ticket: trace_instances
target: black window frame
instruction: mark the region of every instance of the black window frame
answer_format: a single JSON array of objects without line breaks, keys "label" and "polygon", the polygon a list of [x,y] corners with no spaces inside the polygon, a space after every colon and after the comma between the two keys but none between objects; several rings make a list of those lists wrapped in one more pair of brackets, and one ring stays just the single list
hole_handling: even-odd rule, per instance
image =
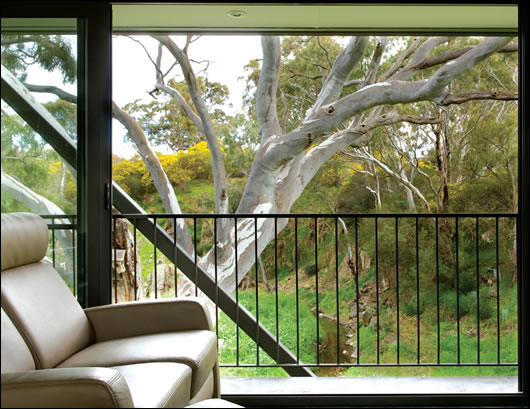
[{"label": "black window frame", "polygon": [[[44,2],[22,1],[3,1],[1,5],[1,17],[74,17],[78,18],[79,56],[78,86],[80,91],[78,108],[79,122],[78,162],[79,280],[86,282],[86,288],[80,288],[79,299],[82,307],[110,304],[111,268],[111,212],[110,205],[111,161],[111,80],[112,4],[122,3],[135,4],[130,1],[88,1],[78,2],[64,1]],[[332,407],[336,406],[363,407],[528,407],[530,387],[529,382],[529,326],[530,278],[529,274],[530,222],[530,140],[528,110],[528,90],[527,69],[530,22],[529,3],[521,0],[505,2],[477,1],[469,0],[464,4],[514,4],[518,6],[519,14],[518,37],[519,41],[519,200],[518,247],[519,381],[519,394],[474,394],[370,395],[279,395],[229,396],[235,401],[246,406],[287,406],[300,407],[313,406]],[[406,4],[441,4],[435,1],[410,1]],[[397,4],[401,2],[387,1],[376,3]],[[461,2],[447,1],[443,4],[457,4]],[[158,1],[157,3],[176,3],[180,2]]]},{"label": "black window frame", "polygon": [[77,57],[78,100],[77,109],[78,132],[77,167],[78,181],[77,226],[78,300],[82,307],[91,307],[110,303],[111,275],[111,212],[109,194],[111,167],[111,43],[112,26],[111,7],[110,2],[68,2],[6,1],[1,4],[1,18],[77,18]]}]

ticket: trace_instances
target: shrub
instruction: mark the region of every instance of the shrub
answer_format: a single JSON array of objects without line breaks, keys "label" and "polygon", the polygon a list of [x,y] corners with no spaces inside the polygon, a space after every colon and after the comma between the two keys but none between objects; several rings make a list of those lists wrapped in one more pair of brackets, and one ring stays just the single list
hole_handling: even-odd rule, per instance
[{"label": "shrub", "polygon": [[317,267],[315,264],[314,264],[304,267],[304,273],[309,276],[313,276],[316,275]]},{"label": "shrub", "polygon": [[[409,316],[417,316],[417,303],[415,299],[412,300],[408,302],[403,303],[401,308],[404,313]],[[420,300],[419,307],[420,311],[420,315],[424,313],[425,307],[425,302],[424,300]]]},{"label": "shrub", "polygon": [[461,271],[459,275],[459,289],[461,294],[466,294],[472,291],[476,291],[476,275],[471,272],[467,271]]},{"label": "shrub", "polygon": [[493,303],[491,297],[489,288],[484,288],[480,290],[480,305],[479,318],[482,320],[486,320],[492,317],[496,311],[496,306],[495,308]]}]

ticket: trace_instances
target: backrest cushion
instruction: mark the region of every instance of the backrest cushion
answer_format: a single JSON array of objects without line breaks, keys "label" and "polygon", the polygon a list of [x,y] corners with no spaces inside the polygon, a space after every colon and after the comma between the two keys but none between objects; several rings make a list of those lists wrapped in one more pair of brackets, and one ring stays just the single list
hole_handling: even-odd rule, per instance
[{"label": "backrest cushion", "polygon": [[1,215],[1,270],[37,262],[43,259],[46,254],[48,243],[48,229],[46,223],[39,216],[29,213],[5,213]]},{"label": "backrest cushion", "polygon": [[21,372],[35,370],[35,364],[30,351],[27,346],[21,335],[15,327],[13,323],[2,308],[1,313],[1,373]]},{"label": "backrest cushion", "polygon": [[[93,338],[91,326],[83,310],[53,266],[46,261],[40,261],[5,269],[2,262],[1,281],[1,304],[26,342],[32,354],[37,369],[54,367],[61,362],[90,344]],[[11,237],[15,237],[22,251],[33,252],[27,246],[32,245],[42,246],[33,238],[23,241],[18,239],[20,235],[15,225],[10,221],[7,225],[8,229],[4,228],[4,215],[2,215],[2,258],[4,258],[4,249],[12,249],[12,245],[3,241],[10,241]],[[41,241],[45,239],[42,234],[43,228],[47,229],[45,222],[38,216],[22,216],[24,232],[31,236],[31,231],[37,231]],[[28,257],[17,256],[16,260],[24,259],[28,262]],[[27,228],[29,223],[34,223],[34,229]]]}]

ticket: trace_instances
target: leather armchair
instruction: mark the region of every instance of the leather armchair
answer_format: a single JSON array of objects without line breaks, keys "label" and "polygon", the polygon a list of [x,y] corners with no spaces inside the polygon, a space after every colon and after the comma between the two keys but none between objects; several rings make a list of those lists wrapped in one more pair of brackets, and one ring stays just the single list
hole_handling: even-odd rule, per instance
[{"label": "leather armchair", "polygon": [[220,396],[218,360],[215,334],[205,306],[199,300],[190,298],[127,303],[82,309],[66,285],[51,265],[43,260],[48,246],[48,230],[44,221],[38,216],[26,213],[2,214],[1,247],[1,323],[1,407],[181,407]]}]

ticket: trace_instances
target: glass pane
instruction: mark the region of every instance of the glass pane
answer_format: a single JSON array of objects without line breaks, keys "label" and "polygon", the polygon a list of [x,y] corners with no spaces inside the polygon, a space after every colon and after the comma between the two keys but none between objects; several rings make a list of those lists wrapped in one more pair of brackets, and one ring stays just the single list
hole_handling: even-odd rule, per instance
[{"label": "glass pane", "polygon": [[77,197],[76,152],[77,140],[77,36],[75,31],[76,19],[66,19],[54,30],[52,23],[58,19],[16,19],[24,29],[19,29],[12,19],[2,19],[1,48],[2,78],[1,125],[1,185],[2,191],[1,212],[30,212],[43,216],[48,223],[50,235],[47,257],[61,275],[71,290],[76,295],[76,231]]},{"label": "glass pane", "polygon": [[[273,334],[272,342],[284,345],[318,376],[517,376],[517,297],[518,119],[518,44],[515,38],[468,36],[326,36],[304,35],[265,36],[243,35],[115,35],[113,42],[113,95],[114,101],[113,180],[159,225],[157,231],[128,215],[116,215],[115,264],[115,302],[126,301],[122,294],[135,294],[139,299],[194,295],[200,268]],[[289,372],[274,366],[276,350],[261,352],[269,343],[263,330],[260,346],[221,305],[216,316],[220,362],[224,376],[283,376]],[[177,242],[196,264],[190,269],[166,249]],[[467,65],[470,49],[485,56],[480,64]],[[290,212],[290,222],[273,215]],[[229,211],[234,217],[218,216]]]}]

